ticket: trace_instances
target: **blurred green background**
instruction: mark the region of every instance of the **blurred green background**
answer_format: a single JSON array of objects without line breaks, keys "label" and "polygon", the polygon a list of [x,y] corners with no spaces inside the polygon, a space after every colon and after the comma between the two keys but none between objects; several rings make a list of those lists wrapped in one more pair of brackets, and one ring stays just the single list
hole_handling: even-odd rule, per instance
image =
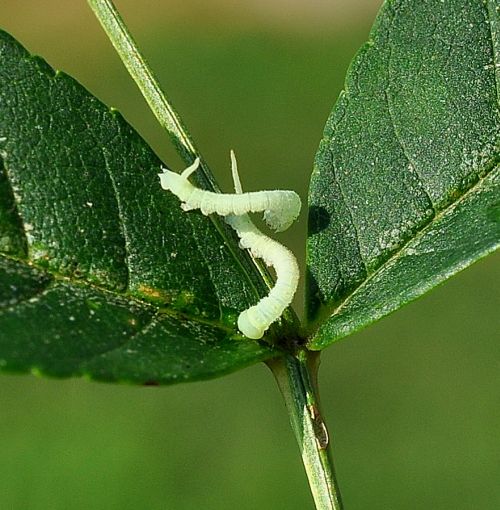
[{"label": "blurred green background", "polygon": [[[264,366],[256,366],[215,381],[163,388],[140,388],[92,383],[81,380],[56,381],[26,376],[0,377],[0,510],[116,509],[243,509],[313,509],[299,454],[274,382]],[[500,258],[498,254],[475,265],[429,295],[353,337],[329,348],[323,355],[321,378],[323,406],[335,447],[336,464],[346,510],[412,509],[497,510],[500,506],[500,338],[499,304]],[[225,189],[230,188],[229,148],[237,150],[244,187],[248,190],[282,187],[296,189],[305,198],[313,158],[325,121],[341,87],[347,64],[366,37],[381,0],[184,0],[152,1],[117,0],[117,5]],[[52,65],[73,75],[102,100],[119,109],[172,168],[182,167],[83,0],[1,0],[0,24],[33,52],[44,56]],[[306,216],[281,238],[303,258]]]}]

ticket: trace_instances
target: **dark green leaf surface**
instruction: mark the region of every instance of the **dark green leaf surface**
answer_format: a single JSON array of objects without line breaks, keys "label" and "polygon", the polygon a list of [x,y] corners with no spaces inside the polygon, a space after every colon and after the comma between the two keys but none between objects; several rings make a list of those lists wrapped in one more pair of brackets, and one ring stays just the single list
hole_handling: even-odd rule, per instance
[{"label": "dark green leaf surface", "polygon": [[12,37],[0,31],[0,369],[20,371],[36,371],[56,376],[87,375],[98,379],[165,383],[214,377],[274,355],[269,348],[238,336],[235,322],[238,312],[255,302],[264,289],[258,273],[234,241],[234,237],[222,222],[180,210],[178,199],[160,188],[158,177],[162,163],[117,112],[107,108],[68,76],[52,70],[43,60],[30,56]]},{"label": "dark green leaf surface", "polygon": [[417,297],[496,248],[500,241],[500,119],[499,115],[500,83],[500,7],[497,0],[394,0],[386,2],[373,29],[370,40],[360,51],[350,68],[345,87],[328,121],[317,156],[310,189],[310,223],[308,246],[308,314],[311,348],[320,349],[378,319]]}]

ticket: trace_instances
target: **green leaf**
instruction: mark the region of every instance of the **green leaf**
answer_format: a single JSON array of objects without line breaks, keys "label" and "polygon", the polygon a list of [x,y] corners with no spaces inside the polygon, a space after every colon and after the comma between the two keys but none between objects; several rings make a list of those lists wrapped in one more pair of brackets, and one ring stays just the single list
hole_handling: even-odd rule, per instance
[{"label": "green leaf", "polygon": [[345,87],[328,121],[316,159],[310,190],[310,214],[308,249],[308,317],[311,349],[320,349],[390,313],[497,248],[500,240],[500,89],[500,14],[497,0],[457,0],[395,0],[386,2],[371,33],[371,39],[359,52],[350,68]]},{"label": "green leaf", "polygon": [[234,234],[220,220],[182,211],[177,198],[161,189],[157,175],[161,170],[161,161],[116,111],[109,109],[64,73],[54,72],[43,60],[33,57],[5,32],[0,33],[0,369],[12,371],[32,371],[57,376],[85,375],[102,380],[167,383],[213,377],[273,356],[276,352],[265,345],[242,338],[234,324],[239,311],[256,302],[265,289],[255,266],[237,246]]}]

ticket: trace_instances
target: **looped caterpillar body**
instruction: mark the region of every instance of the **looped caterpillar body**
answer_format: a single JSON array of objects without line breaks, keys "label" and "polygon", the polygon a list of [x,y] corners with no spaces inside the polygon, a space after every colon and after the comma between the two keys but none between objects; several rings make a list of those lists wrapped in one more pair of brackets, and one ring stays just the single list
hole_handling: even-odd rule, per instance
[{"label": "looped caterpillar body", "polygon": [[240,248],[249,249],[254,257],[262,259],[268,266],[272,266],[275,270],[276,276],[276,283],[267,296],[263,298],[256,304],[240,313],[238,320],[238,327],[243,334],[249,338],[260,339],[272,323],[278,319],[290,304],[297,289],[299,278],[299,268],[296,258],[290,250],[281,244],[265,235],[253,224],[247,214],[239,216],[229,216],[225,217],[226,222],[234,228],[240,239]]},{"label": "looped caterpillar body", "polygon": [[285,230],[298,216],[301,204],[298,195],[291,191],[269,191],[250,193],[242,193],[235,156],[231,150],[232,172],[236,194],[222,194],[201,190],[192,185],[187,179],[199,166],[198,159],[180,175],[167,170],[159,175],[163,189],[170,190],[183,202],[181,206],[183,210],[200,209],[203,214],[216,213],[225,217],[225,221],[235,230],[240,240],[240,248],[249,250],[254,257],[262,259],[268,265],[274,267],[276,274],[276,283],[267,296],[254,305],[240,313],[238,320],[238,327],[245,336],[252,339],[260,339],[272,323],[278,319],[291,302],[296,291],[299,279],[299,268],[295,257],[291,251],[276,241],[263,234],[253,223],[247,213],[264,211],[264,219],[270,227],[277,231]]},{"label": "looped caterpillar body", "polygon": [[[162,188],[175,194],[182,202],[181,208],[185,211],[200,209],[204,216],[215,213],[223,216],[234,215],[238,216],[250,212],[254,213],[263,212],[265,221],[272,230],[279,232],[286,230],[299,215],[301,207],[300,197],[294,192],[278,190],[230,194],[223,194],[199,189],[188,181],[189,176],[198,169],[200,162],[198,157],[193,164],[187,168],[180,174],[164,169],[162,174],[159,174]],[[234,153],[232,153],[233,167],[235,163]]]}]

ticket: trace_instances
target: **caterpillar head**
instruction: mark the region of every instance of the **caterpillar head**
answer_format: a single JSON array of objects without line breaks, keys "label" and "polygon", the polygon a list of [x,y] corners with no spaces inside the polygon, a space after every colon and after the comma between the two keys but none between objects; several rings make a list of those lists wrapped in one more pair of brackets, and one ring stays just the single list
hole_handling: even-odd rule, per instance
[{"label": "caterpillar head", "polygon": [[253,339],[258,339],[262,338],[266,330],[269,326],[269,324],[262,325],[259,320],[254,317],[257,308],[258,307],[254,306],[240,313],[238,320],[238,327],[241,332],[248,338]]},{"label": "caterpillar head", "polygon": [[182,201],[187,200],[194,188],[192,184],[188,180],[189,176],[197,169],[200,163],[199,157],[197,158],[194,163],[180,174],[163,168],[163,172],[159,174],[161,186],[164,190],[170,191],[178,197]]},{"label": "caterpillar head", "polygon": [[276,232],[281,232],[287,230],[291,226],[295,219],[296,218],[289,218],[285,217],[285,218],[271,210],[266,210],[263,217],[265,222],[270,228]]},{"label": "caterpillar head", "polygon": [[271,210],[265,210],[263,216],[264,220],[271,229],[277,232],[281,232],[287,230],[297,218],[300,215],[301,205],[300,197],[294,192],[288,191],[283,193],[281,200],[281,207],[279,211]]}]

